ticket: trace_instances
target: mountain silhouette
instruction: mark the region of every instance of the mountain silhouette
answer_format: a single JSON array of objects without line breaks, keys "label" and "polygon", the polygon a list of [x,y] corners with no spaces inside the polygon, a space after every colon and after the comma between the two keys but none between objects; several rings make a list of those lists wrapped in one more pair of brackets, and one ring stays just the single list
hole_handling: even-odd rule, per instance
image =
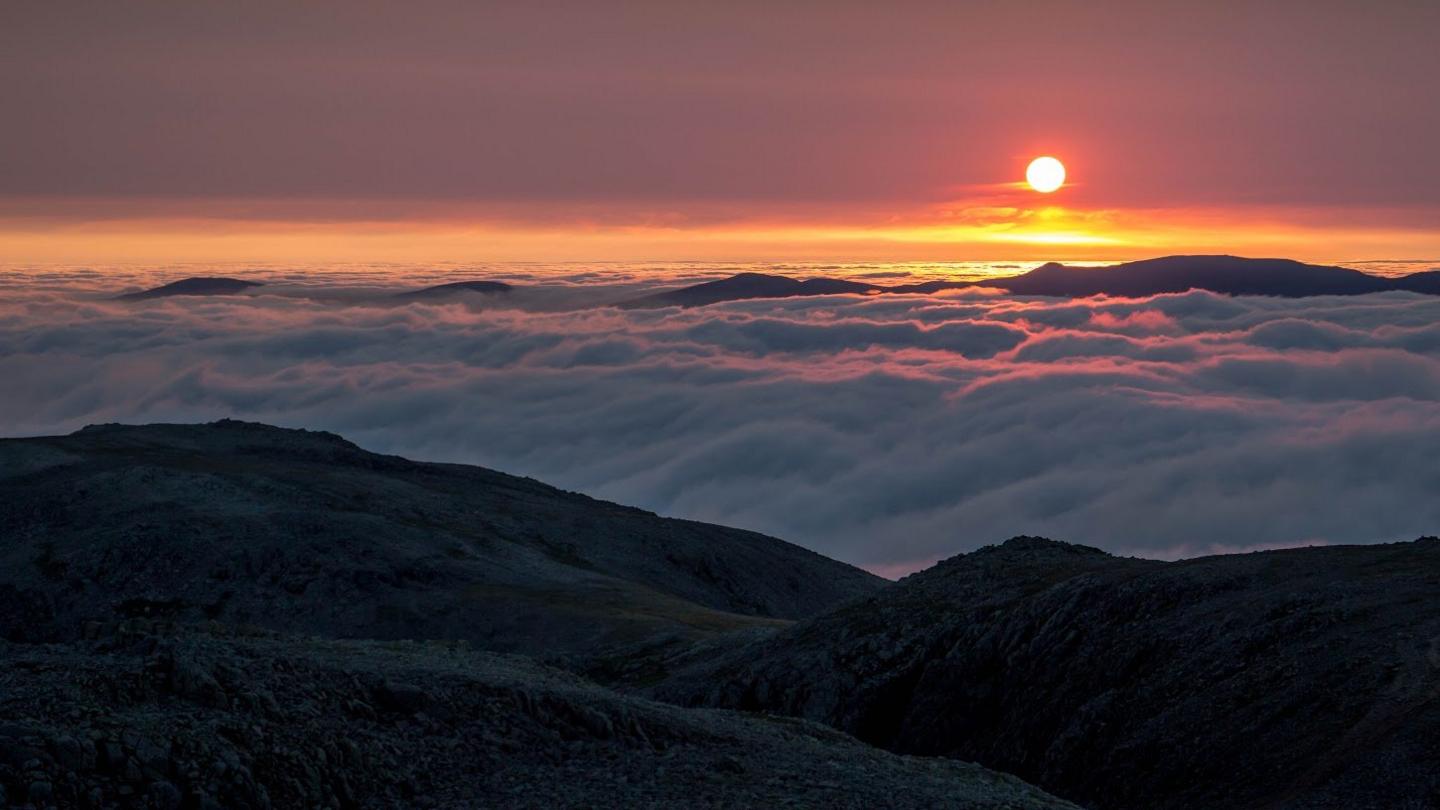
[{"label": "mountain silhouette", "polygon": [[876,285],[841,279],[816,278],[803,281],[783,276],[751,272],[745,272],[723,279],[648,295],[621,303],[621,308],[655,308],[673,306],[694,307],[729,301],[838,294],[864,294],[884,290]]},{"label": "mountain silhouette", "polygon": [[1020,275],[972,281],[932,281],[886,286],[840,279],[820,278],[801,280],[771,274],[743,273],[724,279],[644,296],[621,303],[622,308],[693,307],[739,300],[839,294],[931,294],[945,290],[972,287],[1000,288],[1013,294],[1058,297],[1085,297],[1097,295],[1136,297],[1200,290],[1235,296],[1306,297],[1324,295],[1355,295],[1395,290],[1440,295],[1440,271],[1425,271],[1398,278],[1379,277],[1349,268],[1308,264],[1286,259],[1261,259],[1216,255],[1162,257],[1099,267],[1079,267],[1050,262]]},{"label": "mountain silhouette", "polygon": [[1104,295],[1123,297],[1139,297],[1197,289],[1228,295],[1255,295],[1289,297],[1304,297],[1320,295],[1352,295],[1399,289],[1391,280],[1348,268],[1307,264],[1285,259],[1260,259],[1202,255],[1165,257],[1094,268],[1048,263],[1019,276],[978,281],[977,286],[1000,287],[1014,294],[1065,297]]},{"label": "mountain silhouette", "polygon": [[1432,295],[1440,295],[1440,270],[1430,270],[1415,273],[1395,279],[1393,283],[1396,289]]},{"label": "mountain silhouette", "polygon": [[473,280],[441,284],[416,290],[398,293],[394,297],[400,299],[440,299],[466,293],[495,294],[510,292],[514,286],[503,282],[484,280]]},{"label": "mountain silhouette", "polygon": [[149,289],[117,296],[115,300],[132,301],[178,296],[208,296],[237,294],[256,287],[263,286],[262,283],[226,277],[190,277]]}]

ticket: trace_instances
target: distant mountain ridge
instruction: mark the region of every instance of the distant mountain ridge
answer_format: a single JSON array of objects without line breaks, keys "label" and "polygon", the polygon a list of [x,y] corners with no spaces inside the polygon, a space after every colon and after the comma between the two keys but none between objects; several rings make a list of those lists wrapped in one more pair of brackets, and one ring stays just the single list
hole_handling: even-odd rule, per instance
[{"label": "distant mountain ridge", "polygon": [[[1259,259],[1221,255],[1167,256],[1100,267],[1082,267],[1049,262],[1020,275],[969,281],[934,280],[904,284],[883,285],[850,279],[819,277],[805,279],[748,271],[730,277],[647,294],[610,304],[625,309],[649,309],[675,306],[690,308],[735,301],[835,295],[933,294],[944,290],[980,287],[1000,289],[1013,294],[1059,297],[1086,297],[1090,296],[1139,297],[1199,289],[1221,294],[1291,297],[1363,294],[1398,290],[1440,296],[1440,270],[1421,271],[1400,277],[1379,277],[1351,268],[1309,264],[1286,259]],[[234,295],[263,285],[259,282],[223,277],[192,277],[145,290],[117,296],[114,300],[137,301],[180,296]],[[513,292],[518,287],[506,282],[473,278],[385,295],[392,301],[442,300],[469,294],[492,296]]]},{"label": "distant mountain ridge", "polygon": [[729,301],[763,298],[778,298],[838,294],[865,294],[881,290],[876,285],[841,279],[815,278],[802,281],[788,277],[747,271],[727,278],[654,294],[620,303],[621,308],[654,308],[670,306],[694,307]]},{"label": "distant mountain ridge", "polygon": [[1219,255],[1161,257],[1101,267],[1080,267],[1051,262],[1016,276],[969,281],[934,281],[886,286],[842,279],[816,278],[802,280],[761,273],[742,273],[728,278],[648,295],[622,303],[623,308],[693,307],[729,301],[838,294],[931,294],[942,290],[975,287],[999,288],[1013,294],[1061,297],[1113,296],[1138,297],[1200,289],[1221,294],[1302,297],[1325,295],[1354,295],[1395,290],[1440,295],[1440,271],[1424,271],[1397,278],[1386,278],[1343,267],[1307,264],[1287,259],[1261,259]]},{"label": "distant mountain ridge", "polygon": [[1172,256],[1126,263],[1105,267],[1077,267],[1051,262],[1014,278],[977,281],[978,286],[1000,287],[1014,294],[1065,297],[1083,297],[1097,295],[1137,297],[1199,289],[1227,295],[1258,295],[1288,297],[1304,297],[1320,295],[1355,295],[1403,288],[1391,280],[1348,268],[1308,264],[1286,259],[1253,259],[1228,256]]},{"label": "distant mountain ridge", "polygon": [[[237,294],[265,285],[261,282],[225,277],[189,277],[152,288],[116,296],[113,300],[126,301],[138,301],[181,296],[216,296]],[[468,293],[476,293],[490,295],[511,292],[514,288],[512,284],[490,280],[467,280],[440,284],[393,294],[392,298],[399,300],[422,300],[443,299]]]},{"label": "distant mountain ridge", "polygon": [[511,284],[488,280],[469,280],[436,285],[416,290],[397,293],[394,297],[398,299],[439,299],[467,293],[475,293],[489,295],[511,292],[514,288]]},{"label": "distant mountain ridge", "polygon": [[115,300],[134,301],[180,296],[208,296],[237,294],[256,287],[263,286],[263,283],[225,277],[190,277],[149,289],[117,296]]}]

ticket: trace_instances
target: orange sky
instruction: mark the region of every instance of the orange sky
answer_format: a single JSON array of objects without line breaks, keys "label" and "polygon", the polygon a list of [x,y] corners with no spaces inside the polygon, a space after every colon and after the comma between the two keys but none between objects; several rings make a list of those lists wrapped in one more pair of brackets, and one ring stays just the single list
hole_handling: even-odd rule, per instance
[{"label": "orange sky", "polygon": [[[646,260],[877,260],[1114,259],[1202,251],[1333,261],[1440,258],[1440,114],[1432,83],[1440,71],[1440,3],[1400,0],[1379,7],[1333,2],[945,2],[863,3],[663,2],[491,4],[436,0],[423,10],[372,0],[223,4],[51,2],[5,5],[0,24],[0,262]],[[1050,197],[1014,187],[1037,154],[1056,154],[1069,167],[1071,184]]]},{"label": "orange sky", "polygon": [[[1178,253],[1230,253],[1255,256],[1284,256],[1318,263],[1440,257],[1440,230],[1425,228],[1404,211],[1368,210],[1362,218],[1348,211],[1258,208],[1241,212],[1199,209],[1157,210],[1087,210],[1064,207],[1064,189],[1051,196],[1026,191],[1000,205],[992,198],[902,212],[827,212],[812,218],[796,215],[759,219],[691,220],[643,211],[612,210],[603,220],[579,216],[571,220],[501,218],[485,212],[407,212],[400,217],[316,218],[299,215],[259,218],[241,211],[218,211],[192,217],[63,215],[0,218],[0,260],[9,263],[306,262],[390,261],[394,262],[688,260],[747,261],[780,260],[884,261],[1119,260]],[[295,206],[277,206],[281,215]]]}]

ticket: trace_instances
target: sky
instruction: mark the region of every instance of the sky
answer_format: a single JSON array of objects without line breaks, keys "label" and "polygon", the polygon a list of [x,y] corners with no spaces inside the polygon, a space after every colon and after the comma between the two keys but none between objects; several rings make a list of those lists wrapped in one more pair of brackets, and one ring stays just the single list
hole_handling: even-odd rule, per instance
[{"label": "sky", "polygon": [[[689,2],[118,2],[56,1],[0,4],[0,262],[297,261],[894,260],[1117,259],[1182,252],[1225,252],[1336,261],[1440,257],[1440,113],[1432,83],[1440,71],[1440,5],[1430,2],[1007,3]],[[1071,183],[1049,196],[1020,187],[1026,163],[1044,153],[1065,161]]]}]

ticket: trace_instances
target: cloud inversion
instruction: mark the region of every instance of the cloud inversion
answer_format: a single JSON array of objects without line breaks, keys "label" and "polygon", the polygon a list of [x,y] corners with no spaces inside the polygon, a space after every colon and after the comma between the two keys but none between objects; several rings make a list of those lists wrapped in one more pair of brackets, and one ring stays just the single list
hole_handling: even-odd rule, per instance
[{"label": "cloud inversion", "polygon": [[[758,529],[890,575],[1018,533],[1042,534],[1128,553],[1170,557],[1280,545],[1409,539],[1440,528],[1440,299],[1397,292],[1342,299],[1226,298],[1200,292],[1140,299],[1020,299],[988,293],[753,301],[689,310],[546,309],[544,287],[530,298],[382,306],[294,295],[283,283],[255,296],[124,304],[94,299],[98,274],[11,275],[0,308],[0,424],[7,435],[65,432],[93,422],[197,421],[227,416],[338,432],[368,448],[423,459],[476,463],[668,514]],[[553,301],[611,300],[627,279],[600,274],[606,285],[552,286]],[[394,284],[382,270],[353,278]]]}]

